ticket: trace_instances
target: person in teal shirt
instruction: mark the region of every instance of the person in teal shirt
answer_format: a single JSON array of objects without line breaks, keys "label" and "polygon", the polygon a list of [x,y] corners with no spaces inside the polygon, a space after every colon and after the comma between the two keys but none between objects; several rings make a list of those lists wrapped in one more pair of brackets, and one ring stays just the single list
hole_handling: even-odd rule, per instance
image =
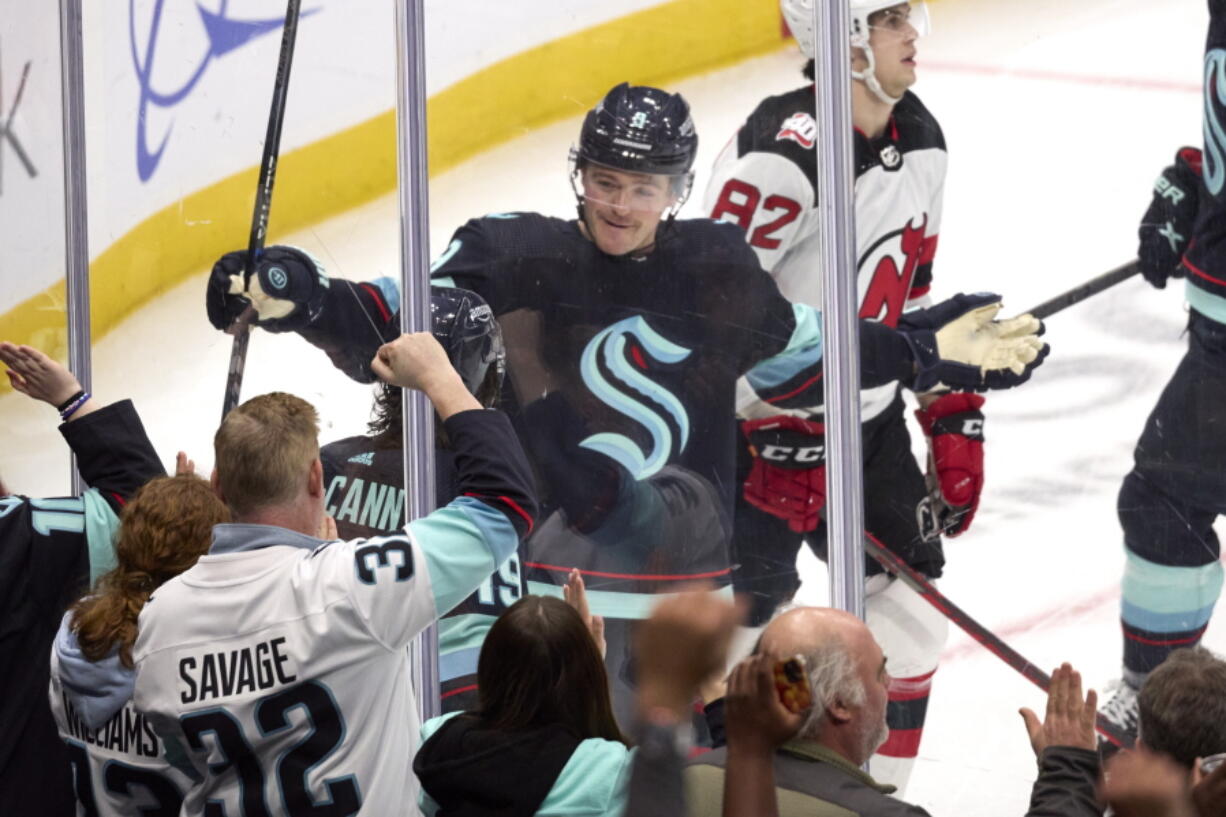
[{"label": "person in teal shirt", "polygon": [[565,593],[573,605],[549,596],[528,596],[513,604],[492,626],[481,649],[477,669],[479,700],[475,709],[428,720],[421,729],[422,744],[413,764],[422,784],[421,807],[426,817],[438,814],[533,815],[540,817],[619,814],[624,806],[633,753],[614,716],[603,658],[603,620],[588,613],[579,572],[572,571]]}]

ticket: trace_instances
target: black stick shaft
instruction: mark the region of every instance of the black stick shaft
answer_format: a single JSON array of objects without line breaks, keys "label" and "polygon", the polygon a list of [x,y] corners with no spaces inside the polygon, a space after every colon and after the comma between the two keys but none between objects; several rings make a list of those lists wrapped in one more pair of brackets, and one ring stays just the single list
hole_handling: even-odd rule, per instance
[{"label": "black stick shaft", "polygon": [[1139,272],[1138,262],[1133,260],[1085,282],[1028,310],[1029,314],[1041,320],[1074,305],[1131,277]]},{"label": "black stick shaft", "polygon": [[[1047,692],[1050,685],[1050,676],[1044,672],[942,594],[926,577],[907,564],[870,534],[865,533],[865,551],[880,563],[883,567],[917,592],[930,604],[983,646],[1040,688]],[[1096,714],[1096,728],[1106,739],[1119,746],[1131,748],[1131,741],[1101,715]]]},{"label": "black stick shaft", "polygon": [[[264,247],[277,164],[301,0],[288,0],[287,9],[262,158],[249,237],[244,277],[245,282],[249,281]],[[230,329],[234,336],[223,407],[223,419],[239,403],[251,325],[255,319],[254,310],[249,307]]]}]

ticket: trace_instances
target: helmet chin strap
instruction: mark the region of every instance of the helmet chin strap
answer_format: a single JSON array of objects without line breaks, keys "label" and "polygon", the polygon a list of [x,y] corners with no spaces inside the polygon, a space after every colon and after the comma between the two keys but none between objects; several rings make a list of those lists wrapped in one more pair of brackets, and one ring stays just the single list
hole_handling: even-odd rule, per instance
[{"label": "helmet chin strap", "polygon": [[863,82],[870,92],[883,103],[892,106],[897,105],[903,97],[892,97],[886,94],[875,74],[875,57],[866,37],[859,35],[853,35],[851,41],[852,47],[861,49],[866,58],[867,66],[864,71],[852,71],[851,75],[853,79]]}]

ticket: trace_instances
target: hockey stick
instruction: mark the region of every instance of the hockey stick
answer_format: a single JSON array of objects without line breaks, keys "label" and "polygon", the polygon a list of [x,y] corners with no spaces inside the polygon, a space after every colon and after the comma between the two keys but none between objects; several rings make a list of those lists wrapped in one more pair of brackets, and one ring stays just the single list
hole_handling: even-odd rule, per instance
[{"label": "hockey stick", "polygon": [[[935,588],[927,578],[910,566],[866,531],[864,545],[867,553],[875,559],[889,572],[901,580],[918,593],[930,604],[983,646],[1044,691],[1048,691],[1050,684],[1050,676],[1044,672],[961,609]],[[1100,712],[1096,717],[1096,729],[1104,737],[1117,746],[1131,748],[1131,741],[1115,725],[1107,721]]]},{"label": "hockey stick", "polygon": [[[244,284],[248,283],[264,247],[285,108],[301,0],[288,0],[287,9],[262,158],[249,237],[244,274]],[[227,331],[234,336],[223,405],[223,419],[239,402],[250,334],[250,327],[255,318],[255,310],[249,306]]]},{"label": "hockey stick", "polygon": [[1028,310],[1028,313],[1041,320],[1074,305],[1131,277],[1139,272],[1138,261],[1132,260],[1103,274],[1089,280]]}]

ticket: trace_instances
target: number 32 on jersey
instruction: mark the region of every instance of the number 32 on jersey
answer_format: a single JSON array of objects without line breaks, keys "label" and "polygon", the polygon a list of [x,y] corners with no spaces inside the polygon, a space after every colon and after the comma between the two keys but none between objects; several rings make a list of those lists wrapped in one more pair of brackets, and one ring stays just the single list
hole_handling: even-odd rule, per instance
[{"label": "number 32 on jersey", "polygon": [[[918,225],[911,223],[882,235],[858,260],[860,272],[869,271],[868,281],[861,280],[862,295],[860,317],[895,326],[915,285],[916,274],[922,265],[930,263],[935,252],[936,236],[925,236],[929,218],[926,213]],[[747,232],[750,245],[758,250],[777,251],[785,239],[791,244],[791,237],[783,230],[796,221],[804,209],[795,199],[777,194],[764,195],[758,187],[741,179],[730,178],[724,185],[711,213],[711,218],[738,224]]]}]

